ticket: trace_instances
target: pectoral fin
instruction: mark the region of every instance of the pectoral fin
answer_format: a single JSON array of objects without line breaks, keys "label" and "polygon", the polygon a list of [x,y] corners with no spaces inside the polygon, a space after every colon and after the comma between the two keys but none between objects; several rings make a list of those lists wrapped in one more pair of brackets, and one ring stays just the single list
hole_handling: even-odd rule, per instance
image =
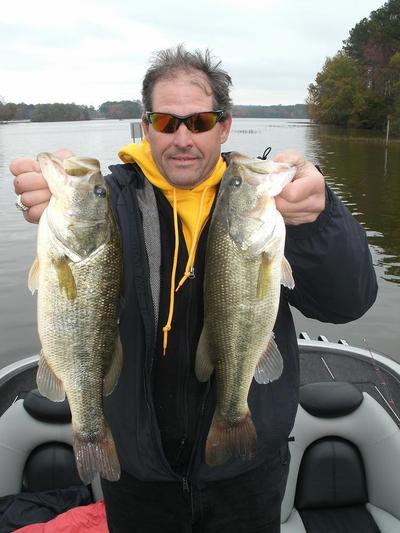
[{"label": "pectoral fin", "polygon": [[210,377],[214,369],[214,365],[211,358],[210,351],[210,346],[208,341],[208,337],[206,327],[203,327],[202,333],[201,333],[197,349],[195,367],[195,371],[197,379],[201,382],[206,382]]},{"label": "pectoral fin", "polygon": [[121,372],[123,360],[123,355],[122,346],[119,334],[118,334],[116,339],[114,353],[111,360],[110,365],[108,369],[104,378],[104,393],[106,396],[112,393],[118,381],[119,376]]},{"label": "pectoral fin", "polygon": [[256,382],[260,384],[266,384],[276,380],[281,376],[283,369],[283,359],[272,335],[266,350],[260,359],[256,368],[254,375]]},{"label": "pectoral fin", "polygon": [[289,263],[285,257],[283,257],[282,260],[281,284],[290,289],[293,289],[295,285],[294,281],[291,267]]},{"label": "pectoral fin", "polygon": [[51,400],[55,402],[62,402],[65,398],[65,393],[62,382],[56,376],[53,371],[48,364],[42,351],[40,357],[38,369],[36,379],[39,392],[44,396]]},{"label": "pectoral fin", "polygon": [[60,289],[65,291],[66,296],[68,300],[73,300],[77,297],[77,292],[75,280],[67,259],[68,258],[63,258],[58,260],[54,264],[58,277]]},{"label": "pectoral fin", "polygon": [[267,295],[270,288],[271,282],[271,268],[272,262],[270,257],[266,253],[262,253],[261,257],[261,261],[259,269],[257,284],[257,298],[261,300]]},{"label": "pectoral fin", "polygon": [[33,294],[38,289],[39,283],[39,261],[37,257],[36,257],[33,263],[29,272],[28,281],[28,287],[32,293]]}]

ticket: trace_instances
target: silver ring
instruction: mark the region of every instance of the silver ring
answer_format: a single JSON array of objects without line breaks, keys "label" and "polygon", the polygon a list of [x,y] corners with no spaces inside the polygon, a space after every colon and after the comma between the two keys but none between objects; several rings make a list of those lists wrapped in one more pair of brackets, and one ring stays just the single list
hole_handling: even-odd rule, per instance
[{"label": "silver ring", "polygon": [[19,194],[16,199],[15,206],[20,210],[23,212],[25,212],[29,210],[29,207],[22,203],[21,194]]}]

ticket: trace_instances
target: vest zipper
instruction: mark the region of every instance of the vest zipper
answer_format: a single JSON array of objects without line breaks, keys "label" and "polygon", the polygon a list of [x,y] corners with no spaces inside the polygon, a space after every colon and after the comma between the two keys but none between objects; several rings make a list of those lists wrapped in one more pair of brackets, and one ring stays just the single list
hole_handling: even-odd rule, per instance
[{"label": "vest zipper", "polygon": [[192,518],[193,520],[195,512],[194,508],[193,491],[191,485],[186,477],[185,476],[182,480],[183,488],[183,492],[185,496],[189,496],[190,494],[190,502]]},{"label": "vest zipper", "polygon": [[186,495],[187,494],[190,492],[190,488],[188,480],[186,477],[183,477],[182,480],[183,487],[183,491]]}]

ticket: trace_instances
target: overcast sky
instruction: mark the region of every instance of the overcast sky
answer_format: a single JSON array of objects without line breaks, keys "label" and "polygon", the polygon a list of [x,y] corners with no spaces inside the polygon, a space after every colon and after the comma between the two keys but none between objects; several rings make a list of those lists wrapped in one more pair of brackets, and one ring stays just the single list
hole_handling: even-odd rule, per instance
[{"label": "overcast sky", "polygon": [[233,78],[234,86],[232,94],[235,104],[258,104],[263,105],[303,103],[307,95],[307,88],[321,69],[327,57],[332,57],[338,51],[356,23],[384,4],[383,0],[190,0],[183,1],[175,0],[69,0],[63,4],[48,0],[13,0],[2,3],[0,10],[0,97],[9,102],[41,103],[68,102],[97,106],[106,100],[140,99],[141,81],[152,52],[182,42],[189,48],[210,48]]}]

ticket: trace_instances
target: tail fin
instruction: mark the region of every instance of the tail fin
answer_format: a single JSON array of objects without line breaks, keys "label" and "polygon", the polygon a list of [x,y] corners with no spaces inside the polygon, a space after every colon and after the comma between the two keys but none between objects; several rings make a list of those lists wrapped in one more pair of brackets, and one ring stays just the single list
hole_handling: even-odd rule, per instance
[{"label": "tail fin", "polygon": [[244,459],[252,459],[256,454],[257,435],[249,410],[239,421],[232,425],[228,424],[224,419],[215,414],[212,421],[206,444],[205,459],[207,464],[211,466],[221,465],[231,457],[238,456]]},{"label": "tail fin", "polygon": [[89,484],[98,472],[102,478],[112,481],[117,481],[120,477],[121,470],[112,434],[108,425],[106,424],[103,433],[93,438],[74,432],[73,437],[73,446],[79,475],[84,484]]}]

